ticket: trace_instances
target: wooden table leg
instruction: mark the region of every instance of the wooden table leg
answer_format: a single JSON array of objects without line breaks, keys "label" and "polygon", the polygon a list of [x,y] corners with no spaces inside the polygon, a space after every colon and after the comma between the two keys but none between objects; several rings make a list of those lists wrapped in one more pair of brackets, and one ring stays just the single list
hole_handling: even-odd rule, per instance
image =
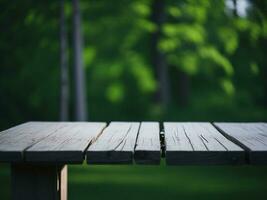
[{"label": "wooden table leg", "polygon": [[11,195],[13,200],[45,200],[67,200],[67,165],[44,165],[22,164],[11,164]]}]

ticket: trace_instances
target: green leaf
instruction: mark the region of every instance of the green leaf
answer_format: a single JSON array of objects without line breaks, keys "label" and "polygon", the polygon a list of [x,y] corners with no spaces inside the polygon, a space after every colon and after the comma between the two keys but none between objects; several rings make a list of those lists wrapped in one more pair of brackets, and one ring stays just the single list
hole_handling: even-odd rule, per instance
[{"label": "green leaf", "polygon": [[83,55],[84,63],[84,67],[87,68],[90,66],[94,59],[96,55],[96,49],[93,47],[86,47],[85,49],[84,47]]},{"label": "green leaf", "polygon": [[222,68],[228,76],[232,76],[234,72],[233,66],[232,65],[230,61],[224,56],[214,47],[210,46],[205,46],[207,47],[203,47],[199,48],[199,53],[201,57],[202,58],[208,60],[209,60]]},{"label": "green leaf", "polygon": [[250,62],[250,68],[253,75],[259,75],[259,67],[256,62],[252,62],[251,64]]},{"label": "green leaf", "polygon": [[232,96],[233,96],[235,92],[235,88],[231,80],[227,79],[221,79],[220,82],[222,88],[225,92],[227,95]]},{"label": "green leaf", "polygon": [[151,11],[150,6],[144,2],[138,1],[137,1],[132,4],[132,8],[137,14],[145,17],[150,15]]},{"label": "green leaf", "polygon": [[176,18],[181,16],[182,14],[181,10],[176,6],[170,6],[167,8],[167,12],[173,17],[177,17]]},{"label": "green leaf", "polygon": [[124,88],[122,83],[118,82],[111,84],[107,89],[107,90],[106,94],[108,99],[113,103],[118,103],[122,101],[124,96]]},{"label": "green leaf", "polygon": [[219,37],[222,41],[225,49],[228,54],[233,54],[237,48],[238,46],[238,37],[237,32],[230,28],[226,27],[223,27],[218,29],[218,35]]}]

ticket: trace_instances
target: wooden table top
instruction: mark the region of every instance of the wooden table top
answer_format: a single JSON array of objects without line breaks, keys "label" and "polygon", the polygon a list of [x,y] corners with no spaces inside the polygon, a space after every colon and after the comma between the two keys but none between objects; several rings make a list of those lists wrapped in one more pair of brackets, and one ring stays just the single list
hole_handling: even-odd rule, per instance
[{"label": "wooden table top", "polygon": [[[166,165],[227,165],[250,164],[267,164],[267,123],[220,123],[198,122],[164,122],[160,128],[160,122],[112,122],[108,124],[103,122],[28,122],[0,132],[0,162],[19,163],[27,163],[76,164],[82,163],[86,160],[87,164],[159,164],[161,160],[162,155],[166,155]],[[160,132],[165,136],[160,138]]]}]

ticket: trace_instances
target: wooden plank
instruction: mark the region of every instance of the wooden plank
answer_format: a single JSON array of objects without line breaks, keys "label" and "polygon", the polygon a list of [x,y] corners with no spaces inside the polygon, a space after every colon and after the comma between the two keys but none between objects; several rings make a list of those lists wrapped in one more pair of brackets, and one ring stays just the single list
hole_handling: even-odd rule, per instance
[{"label": "wooden plank", "polygon": [[23,199],[32,200],[38,199],[39,200],[48,200],[46,199],[55,200],[67,200],[67,165],[42,165],[20,164],[11,164],[11,196],[13,200],[19,200]]},{"label": "wooden plank", "polygon": [[103,132],[99,138],[88,148],[87,153],[87,162],[94,164],[131,164],[133,161],[133,154],[137,135],[140,123],[136,122],[111,122],[107,128]]},{"label": "wooden plank", "polygon": [[138,164],[159,164],[160,162],[160,155],[161,151],[159,134],[160,134],[159,126],[159,122],[142,122],[139,131],[137,139],[136,146],[134,154],[135,162]]},{"label": "wooden plank", "polygon": [[64,126],[64,124],[51,122],[29,122],[22,124],[6,130],[1,132],[0,135],[0,162],[18,162],[23,160],[23,151],[27,148],[38,142],[44,138],[48,136]]},{"label": "wooden plank", "polygon": [[248,159],[251,164],[267,164],[267,124],[265,123],[214,123],[214,124],[223,134],[234,142],[238,144],[243,147],[247,151]]},{"label": "wooden plank", "polygon": [[89,122],[60,122],[64,124],[64,126],[55,132],[32,146],[25,151],[25,160],[31,162],[42,162],[65,163],[83,163],[85,151],[90,143],[91,143],[99,136],[106,125],[105,123]]},{"label": "wooden plank", "polygon": [[211,164],[241,164],[245,162],[245,154],[242,148],[233,143],[226,138],[219,132],[209,123],[201,122],[203,123],[194,123],[186,122],[188,123],[165,122],[164,125],[165,132],[166,152],[166,163],[170,165],[183,165],[200,164],[204,165]]}]

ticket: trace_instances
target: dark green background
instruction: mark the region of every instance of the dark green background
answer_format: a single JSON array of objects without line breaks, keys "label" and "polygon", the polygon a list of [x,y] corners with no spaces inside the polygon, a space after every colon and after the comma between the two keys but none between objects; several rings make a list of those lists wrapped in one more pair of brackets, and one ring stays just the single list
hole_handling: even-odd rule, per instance
[{"label": "dark green background", "polygon": [[[266,121],[267,117],[267,8],[266,1],[250,0],[247,15],[234,15],[234,11],[225,5],[225,1],[221,0],[200,1],[190,0],[179,1],[171,0],[165,1],[165,11],[166,16],[158,46],[159,50],[165,54],[168,68],[168,79],[170,83],[170,101],[166,107],[155,98],[159,85],[151,53],[151,36],[158,28],[150,17],[152,0],[88,0],[83,0],[81,6],[83,23],[84,49],[83,57],[85,70],[88,113],[90,121],[134,120],[179,121]],[[0,0],[0,95],[0,126],[1,130],[26,121],[58,121],[59,115],[60,74],[59,43],[59,1],[38,1],[28,0],[20,1]],[[125,199],[261,199],[267,198],[267,182],[266,167],[257,166],[217,167],[168,167],[163,164],[157,167],[145,166],[69,166],[69,199],[96,199],[100,198]],[[68,47],[71,86],[70,113],[70,120],[74,120],[74,112],[72,56],[72,25],[71,20],[72,10],[71,1],[65,1],[68,30]],[[0,164],[0,199],[7,199],[9,195],[9,181],[10,173],[7,165]],[[181,90],[181,76],[188,79],[187,96]],[[185,102],[180,100],[186,98]]]},{"label": "dark green background", "polygon": [[[138,199],[142,200],[153,199],[231,199],[266,199],[267,179],[266,171],[267,167],[238,166],[194,166],[172,167],[163,164],[159,166],[139,166],[135,165],[131,166],[91,166],[85,165],[69,166],[69,172],[68,191],[69,199],[77,200],[88,199],[115,199],[122,200],[126,199],[133,200]],[[9,172],[7,166],[0,166],[1,188],[1,199],[10,199],[10,194],[9,185],[10,187]]]}]

